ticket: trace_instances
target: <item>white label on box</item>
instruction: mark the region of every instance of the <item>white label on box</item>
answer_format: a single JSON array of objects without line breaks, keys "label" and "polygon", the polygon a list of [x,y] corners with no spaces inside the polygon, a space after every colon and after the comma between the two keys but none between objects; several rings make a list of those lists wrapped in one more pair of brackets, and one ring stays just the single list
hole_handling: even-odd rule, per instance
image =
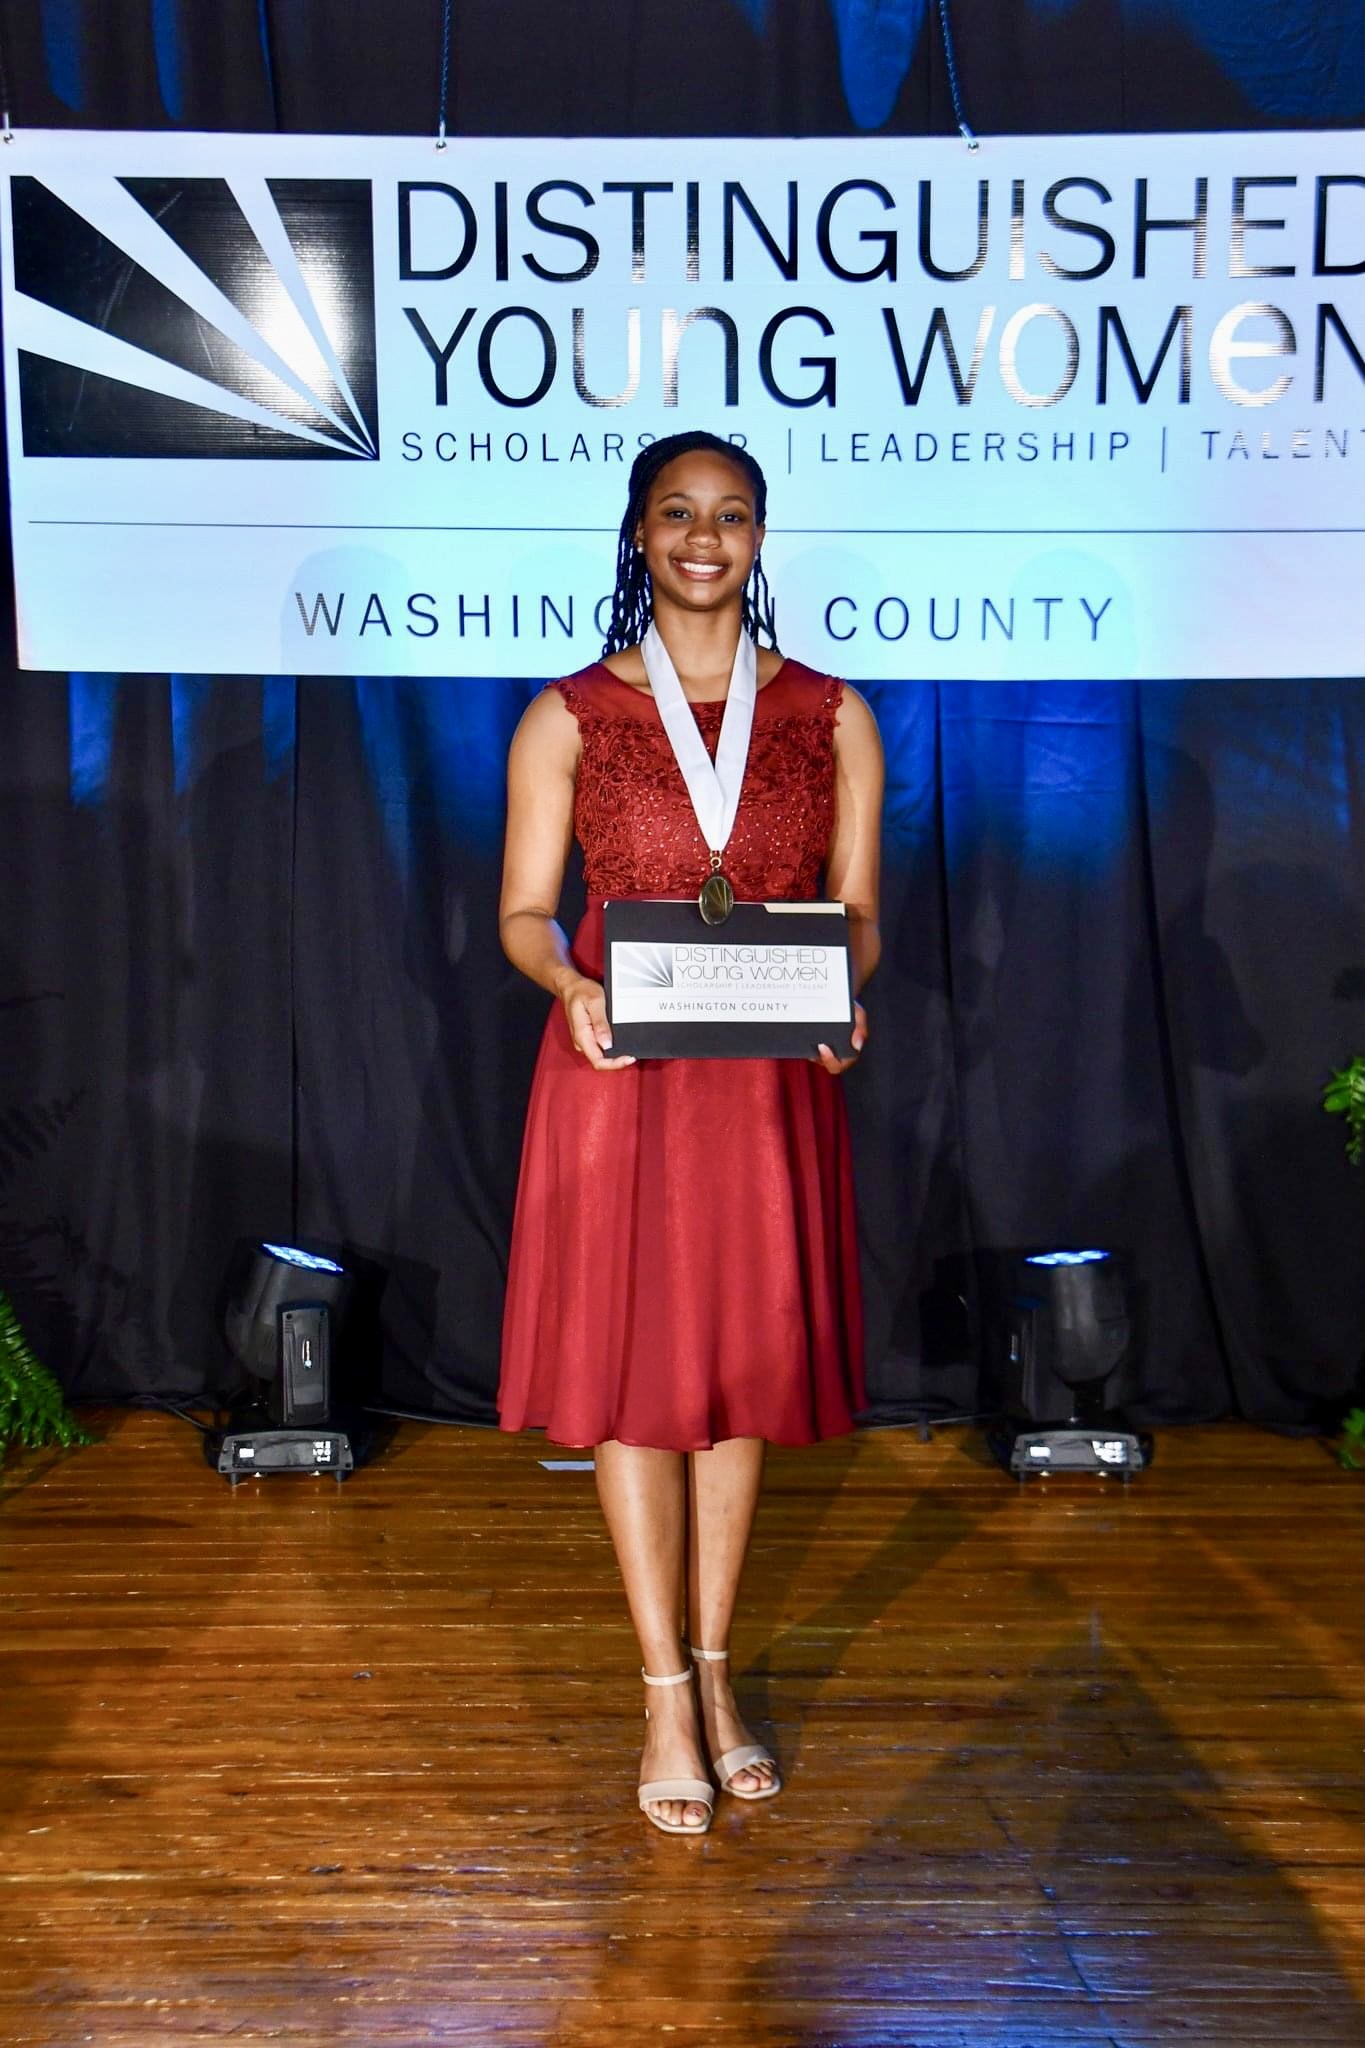
[{"label": "white label on box", "polygon": [[738,943],[721,939],[674,943],[615,941],[612,946],[612,1016],[619,1023],[646,1023],[694,1020],[705,1022],[842,1022],[851,1019],[845,949],[826,945]]}]

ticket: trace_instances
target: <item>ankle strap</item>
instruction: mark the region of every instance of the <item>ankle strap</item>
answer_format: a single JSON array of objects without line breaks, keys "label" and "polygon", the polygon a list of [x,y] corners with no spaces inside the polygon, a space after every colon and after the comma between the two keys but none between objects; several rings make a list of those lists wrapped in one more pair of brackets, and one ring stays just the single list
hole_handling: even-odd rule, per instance
[{"label": "ankle strap", "polygon": [[694,1660],[707,1662],[724,1661],[728,1659],[729,1655],[728,1649],[720,1650],[710,1650],[693,1647],[690,1653]]},{"label": "ankle strap", "polygon": [[692,1675],[690,1669],[675,1675],[659,1677],[651,1675],[642,1668],[641,1675],[646,1685],[659,1686],[669,1686],[676,1685],[690,1681]]}]

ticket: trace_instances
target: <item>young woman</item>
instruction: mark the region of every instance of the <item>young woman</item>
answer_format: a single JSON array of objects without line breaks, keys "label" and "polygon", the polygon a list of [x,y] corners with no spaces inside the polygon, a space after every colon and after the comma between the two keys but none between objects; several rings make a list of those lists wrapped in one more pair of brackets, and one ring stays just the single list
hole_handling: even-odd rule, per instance
[{"label": "young woman", "polygon": [[[503,1343],[501,1427],[543,1426],[556,1443],[594,1448],[598,1492],[616,1552],[649,1686],[639,1800],[646,1817],[669,1833],[705,1833],[719,1788],[752,1800],[780,1791],[776,1763],[739,1718],[726,1663],[731,1622],[760,1487],[765,1443],[804,1444],[847,1431],[863,1401],[862,1326],[845,1106],[837,1077],[851,1064],[821,1046],[817,1060],[639,1060],[613,1056],[601,976],[604,899],[696,896],[718,860],[739,899],[841,899],[847,908],[855,983],[860,988],[876,965],[881,752],[873,716],[855,691],[778,654],[761,558],[767,486],[755,460],[717,437],[698,431],[655,442],[635,461],[621,534],[612,621],[602,661],[540,693],[526,712],[511,747],[501,933],[508,959],[555,997],[532,1086],[515,1219]],[[753,723],[724,848],[710,845],[662,711],[685,700],[713,760],[732,692]],[[589,904],[571,946],[555,920],[567,852],[575,832],[583,848]],[[852,1038],[855,1058],[868,1029],[858,1004]]]}]

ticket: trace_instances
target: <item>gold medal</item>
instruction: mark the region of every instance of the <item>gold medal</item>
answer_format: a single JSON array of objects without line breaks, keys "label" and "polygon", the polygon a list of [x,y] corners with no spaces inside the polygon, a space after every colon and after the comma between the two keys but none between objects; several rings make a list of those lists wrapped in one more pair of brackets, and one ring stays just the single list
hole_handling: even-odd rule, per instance
[{"label": "gold medal", "polygon": [[702,886],[697,901],[702,920],[709,926],[719,926],[728,919],[734,907],[735,898],[732,887],[727,878],[720,870],[718,855],[713,854],[713,870]]}]

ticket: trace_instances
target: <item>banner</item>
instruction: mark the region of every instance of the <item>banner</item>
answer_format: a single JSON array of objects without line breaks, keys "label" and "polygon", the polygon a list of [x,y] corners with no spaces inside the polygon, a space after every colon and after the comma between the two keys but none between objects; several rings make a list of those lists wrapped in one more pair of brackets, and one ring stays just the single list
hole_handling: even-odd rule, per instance
[{"label": "banner", "polygon": [[768,566],[784,648],[853,678],[1358,675],[1364,642],[1365,202],[1358,134],[1296,133],[955,140],[454,140],[20,131],[4,151],[3,286],[7,436],[22,665],[54,670],[545,675],[571,671],[600,653],[630,459],[652,437],[701,425],[747,444],[769,478]]}]

